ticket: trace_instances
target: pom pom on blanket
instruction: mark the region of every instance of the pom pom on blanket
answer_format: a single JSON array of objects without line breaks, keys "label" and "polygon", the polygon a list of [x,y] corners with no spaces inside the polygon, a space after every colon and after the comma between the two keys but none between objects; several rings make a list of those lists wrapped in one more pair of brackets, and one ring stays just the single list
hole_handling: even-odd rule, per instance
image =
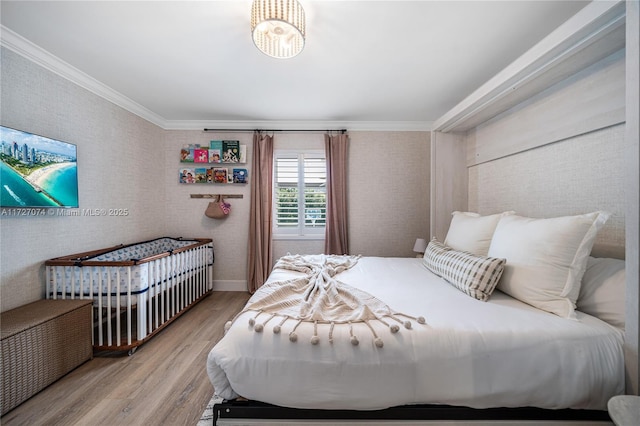
[{"label": "pom pom on blanket", "polygon": [[[426,324],[424,317],[414,317],[393,311],[390,307],[372,295],[337,280],[334,276],[351,268],[358,262],[359,256],[315,255],[289,255],[281,257],[274,267],[301,273],[297,277],[282,281],[268,283],[259,288],[244,308],[229,324],[233,322],[241,315],[250,311],[255,312],[254,316],[248,320],[249,326],[256,332],[260,333],[271,319],[277,316],[283,319],[273,327],[273,334],[280,334],[283,326],[288,320],[297,321],[289,334],[289,340],[296,343],[298,339],[297,328],[302,322],[314,324],[313,335],[310,340],[312,345],[319,345],[318,325],[330,325],[328,342],[333,345],[334,326],[349,326],[350,339],[351,345],[358,346],[359,340],[353,333],[353,323],[364,323],[372,333],[374,346],[381,349],[384,345],[383,340],[378,336],[370,321],[377,321],[385,325],[392,334],[399,332],[400,328],[397,324],[390,324],[384,320],[392,320],[403,325],[406,330],[412,330],[412,320],[420,324]],[[256,323],[260,314],[266,314],[270,317],[262,323]],[[227,323],[224,330],[228,330]],[[408,318],[403,320],[398,317]]]}]

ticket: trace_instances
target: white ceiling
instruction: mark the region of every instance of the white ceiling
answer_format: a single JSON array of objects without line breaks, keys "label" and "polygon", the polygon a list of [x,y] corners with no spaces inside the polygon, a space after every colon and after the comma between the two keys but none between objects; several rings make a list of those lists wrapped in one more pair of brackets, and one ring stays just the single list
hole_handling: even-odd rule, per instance
[{"label": "white ceiling", "polygon": [[[307,36],[305,50],[294,59],[280,60],[265,56],[253,45],[249,30],[250,0],[222,1],[2,1],[0,12],[2,25],[44,50],[105,86],[126,107],[165,128],[197,127],[207,123],[224,126],[265,121],[294,123],[325,122],[364,123],[384,122],[426,127],[586,5],[588,1],[340,1],[300,0],[307,15]],[[9,32],[3,30],[3,40]]]}]

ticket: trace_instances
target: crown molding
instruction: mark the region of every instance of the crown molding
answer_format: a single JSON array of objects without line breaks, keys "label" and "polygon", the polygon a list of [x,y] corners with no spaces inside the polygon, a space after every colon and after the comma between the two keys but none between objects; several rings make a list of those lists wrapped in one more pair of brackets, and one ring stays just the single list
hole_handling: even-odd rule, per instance
[{"label": "crown molding", "polygon": [[433,123],[433,130],[443,132],[464,132],[488,120],[613,53],[625,47],[625,2],[621,0],[614,1],[595,1],[589,4],[505,68]]},{"label": "crown molding", "polygon": [[353,131],[429,131],[432,127],[433,122],[411,121],[331,121],[313,120],[303,121],[293,120],[289,121],[231,120],[168,120],[132,100],[64,61],[1,24],[0,27],[0,45],[12,51],[55,74],[140,117],[152,123],[165,130],[201,130],[205,128],[234,129],[242,130],[251,129],[276,129],[297,130],[320,129],[347,129]]},{"label": "crown molding", "polygon": [[331,130],[346,129],[350,131],[430,131],[432,127],[432,122],[412,121],[337,121],[315,120],[280,120],[276,121],[258,120],[166,120],[164,128],[168,130],[193,130],[214,129],[236,130],[261,129],[280,129],[289,131],[302,130]]},{"label": "crown molding", "polygon": [[156,125],[163,127],[165,119],[97,80],[78,69],[4,26],[0,24],[0,45],[18,54],[44,68],[99,96]]}]

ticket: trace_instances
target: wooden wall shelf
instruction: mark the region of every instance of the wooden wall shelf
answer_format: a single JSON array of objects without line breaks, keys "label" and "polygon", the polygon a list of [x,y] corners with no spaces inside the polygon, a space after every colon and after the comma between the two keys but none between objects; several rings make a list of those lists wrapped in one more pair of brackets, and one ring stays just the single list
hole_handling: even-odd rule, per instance
[{"label": "wooden wall shelf", "polygon": [[191,199],[192,198],[216,198],[221,197],[224,199],[241,199],[243,198],[243,194],[190,194]]}]

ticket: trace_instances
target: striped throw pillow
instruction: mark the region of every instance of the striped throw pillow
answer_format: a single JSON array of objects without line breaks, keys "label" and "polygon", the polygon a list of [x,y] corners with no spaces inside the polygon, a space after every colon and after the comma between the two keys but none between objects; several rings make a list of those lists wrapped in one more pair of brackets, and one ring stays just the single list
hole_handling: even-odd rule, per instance
[{"label": "striped throw pillow", "polygon": [[457,251],[441,243],[434,238],[429,244],[424,255],[424,262],[428,269],[468,295],[481,301],[487,301],[495,288],[503,272],[506,259],[486,257],[462,251]]}]

